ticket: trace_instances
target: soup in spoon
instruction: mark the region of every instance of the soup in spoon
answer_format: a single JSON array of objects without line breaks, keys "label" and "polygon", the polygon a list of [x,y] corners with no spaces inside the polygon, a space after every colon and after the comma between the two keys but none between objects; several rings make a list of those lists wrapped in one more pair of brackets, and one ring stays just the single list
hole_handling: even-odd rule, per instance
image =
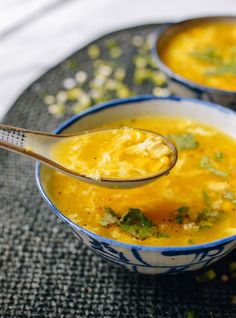
[{"label": "soup in spoon", "polygon": [[52,150],[53,157],[56,161],[74,171],[82,174],[95,180],[100,180],[101,178],[128,179],[141,178],[156,175],[168,170],[175,160],[175,150],[167,139],[153,132],[145,130],[124,127],[122,128],[99,130],[64,139],[55,144]]}]

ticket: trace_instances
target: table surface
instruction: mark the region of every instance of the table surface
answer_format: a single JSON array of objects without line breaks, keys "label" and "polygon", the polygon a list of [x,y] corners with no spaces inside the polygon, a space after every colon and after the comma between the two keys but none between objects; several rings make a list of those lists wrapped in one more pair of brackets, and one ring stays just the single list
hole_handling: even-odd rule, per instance
[{"label": "table surface", "polygon": [[0,120],[20,94],[35,80],[53,66],[57,64],[75,51],[94,39],[109,32],[131,26],[168,21],[176,21],[188,17],[203,15],[231,15],[236,14],[236,5],[235,0],[200,0],[196,1],[190,0],[167,0],[163,1],[151,0],[95,0],[24,0],[9,0],[0,2],[0,39],[1,43],[0,58],[1,63],[0,74],[1,83],[0,88],[1,103],[0,110]]}]

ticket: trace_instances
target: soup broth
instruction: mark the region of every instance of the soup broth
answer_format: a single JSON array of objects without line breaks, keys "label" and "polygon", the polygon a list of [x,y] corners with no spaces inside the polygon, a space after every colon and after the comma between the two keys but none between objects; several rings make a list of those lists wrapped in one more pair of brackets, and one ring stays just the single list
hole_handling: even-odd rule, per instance
[{"label": "soup broth", "polygon": [[171,70],[185,78],[197,83],[205,85],[210,87],[227,90],[236,90],[236,23],[232,22],[212,22],[208,23],[200,23],[194,26],[189,27],[179,32],[170,38],[161,50],[160,56],[163,61]]},{"label": "soup broth", "polygon": [[214,128],[187,119],[160,117],[143,117],[108,123],[105,127],[120,127],[124,126],[140,128],[154,131],[167,137],[175,143],[179,152],[179,157],[177,163],[168,176],[164,176],[152,183],[143,187],[132,189],[110,189],[84,183],[53,170],[47,186],[47,190],[52,201],[63,214],[76,223],[95,233],[118,241],[135,244],[163,246],[176,246],[196,244],[212,241],[236,233],[236,141]]}]

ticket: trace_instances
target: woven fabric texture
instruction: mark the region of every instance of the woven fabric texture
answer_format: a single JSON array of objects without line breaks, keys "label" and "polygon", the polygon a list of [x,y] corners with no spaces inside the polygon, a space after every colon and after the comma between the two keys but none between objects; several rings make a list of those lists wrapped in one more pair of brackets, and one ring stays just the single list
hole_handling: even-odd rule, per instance
[{"label": "woven fabric texture", "polygon": [[[67,227],[52,213],[43,201],[39,194],[35,184],[34,171],[34,162],[4,150],[0,150],[0,286],[0,318],[39,318],[48,317],[67,318],[72,317],[121,318],[168,318],[172,317],[179,318],[188,317],[189,310],[194,310],[199,318],[213,318],[236,317],[236,305],[232,304],[232,298],[236,293],[235,280],[230,280],[224,284],[219,277],[228,270],[228,263],[236,259],[236,252],[232,253],[213,267],[217,274],[217,278],[213,281],[200,284],[195,279],[196,273],[172,276],[159,276],[153,277],[135,274],[109,264],[93,254],[77,240]],[[61,87],[64,78],[72,76],[77,71],[67,67],[69,63],[78,62],[89,75],[91,71],[91,62],[88,58],[86,47],[50,71],[29,87],[16,102],[3,121],[8,124],[26,128],[51,131],[70,115],[67,111],[63,118],[57,118],[49,114],[42,98],[44,92],[56,93]],[[137,87],[129,76],[132,71],[132,66],[130,62],[134,53],[133,49],[129,44],[134,34],[147,36],[158,28],[158,24],[119,31],[95,41],[102,49],[106,38],[116,39],[123,50],[123,54],[118,61],[129,66],[126,81],[134,91],[143,94],[152,92],[151,86],[147,84]]]}]

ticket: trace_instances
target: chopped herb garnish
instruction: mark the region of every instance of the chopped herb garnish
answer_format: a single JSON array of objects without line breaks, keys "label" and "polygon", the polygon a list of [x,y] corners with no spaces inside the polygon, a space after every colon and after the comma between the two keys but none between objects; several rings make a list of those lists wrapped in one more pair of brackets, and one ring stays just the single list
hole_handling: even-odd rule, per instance
[{"label": "chopped herb garnish", "polygon": [[157,238],[167,238],[171,237],[168,234],[159,232],[157,226],[150,220],[138,209],[130,208],[126,214],[120,219],[115,212],[110,208],[106,208],[104,215],[100,222],[101,226],[106,226],[110,225],[115,224],[119,225],[122,230],[137,238],[144,239],[153,236]]},{"label": "chopped herb garnish", "polygon": [[167,137],[171,139],[175,142],[178,149],[179,150],[194,149],[198,147],[199,146],[199,142],[196,140],[194,135],[190,133],[186,133],[182,134],[169,134]]},{"label": "chopped herb garnish", "polygon": [[208,193],[206,190],[202,190],[203,199],[207,207],[209,207],[211,205],[211,201]]},{"label": "chopped herb garnish", "polygon": [[219,151],[215,152],[215,159],[221,161],[224,159],[224,153],[223,153]]},{"label": "chopped herb garnish", "polygon": [[181,224],[182,224],[185,217],[189,215],[189,207],[184,206],[182,207],[181,207],[177,209],[176,208],[177,214],[175,219],[176,221],[176,223]]},{"label": "chopped herb garnish", "polygon": [[146,217],[139,209],[129,208],[129,209],[128,213],[123,216],[121,220],[121,222],[128,224],[137,224],[141,226],[152,227],[153,225],[152,221],[146,218]]},{"label": "chopped herb garnish", "polygon": [[[208,210],[210,209],[205,208],[202,212],[198,214],[196,221],[197,224],[201,226],[206,225],[207,225],[211,226],[212,224],[210,223],[215,223],[219,217],[220,216],[220,212],[216,211]],[[201,224],[203,221],[208,222],[210,222],[206,224],[206,223]]]},{"label": "chopped herb garnish", "polygon": [[171,236],[170,235],[166,233],[162,233],[158,232],[156,236],[158,238],[170,238]]},{"label": "chopped herb garnish", "polygon": [[93,44],[94,45],[90,45],[88,49],[88,54],[91,59],[95,59],[99,57],[100,53],[100,49],[97,45]]},{"label": "chopped herb garnish", "polygon": [[126,214],[121,218],[120,223],[121,228],[126,232],[138,238],[146,238],[155,235],[157,235],[157,227],[153,224],[151,220],[147,219],[143,213],[138,209],[136,209],[130,208],[127,214]]},{"label": "chopped herb garnish", "polygon": [[200,51],[194,51],[191,53],[191,57],[192,56],[199,60],[207,63],[212,65],[204,72],[204,75],[212,76],[219,75],[223,75],[227,73],[232,74],[236,74],[236,67],[235,56],[236,55],[232,54],[231,58],[226,61],[223,60],[222,54],[216,51],[217,50],[212,48],[208,48]]},{"label": "chopped herb garnish", "polygon": [[218,65],[223,62],[222,61],[221,55],[214,49],[212,48],[206,48],[206,49],[199,51],[193,51],[191,54],[191,55],[199,60],[204,61],[202,62],[207,62],[211,64]]},{"label": "chopped herb garnish", "polygon": [[200,167],[207,170],[216,175],[222,177],[227,177],[228,175],[228,173],[217,169],[212,166],[209,161],[209,158],[206,156],[202,157],[202,158],[200,162]]},{"label": "chopped herb garnish", "polygon": [[209,230],[213,228],[213,226],[212,225],[204,224],[203,225],[199,225],[199,229],[202,230]]},{"label": "chopped herb garnish", "polygon": [[103,217],[100,222],[100,223],[102,226],[106,226],[112,224],[117,224],[119,223],[119,219],[115,213],[111,208],[105,208],[104,216]]},{"label": "chopped herb garnish", "polygon": [[224,191],[223,197],[226,199],[233,200],[235,198],[234,194],[230,191],[226,191],[225,193]]}]

